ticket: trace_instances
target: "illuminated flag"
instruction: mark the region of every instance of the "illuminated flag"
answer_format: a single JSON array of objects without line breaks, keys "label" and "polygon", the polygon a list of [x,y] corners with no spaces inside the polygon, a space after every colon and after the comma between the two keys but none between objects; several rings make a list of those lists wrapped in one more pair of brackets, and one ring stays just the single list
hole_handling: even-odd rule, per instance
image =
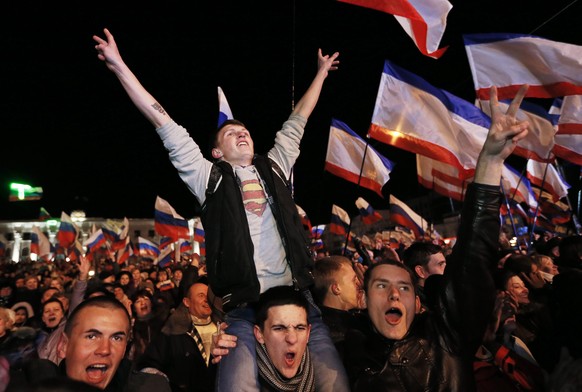
[{"label": "illuminated flag", "polygon": [[138,239],[138,243],[139,255],[145,258],[149,258],[155,260],[159,256],[160,252],[158,245],[151,241],[139,236]]},{"label": "illuminated flag", "polygon": [[463,35],[464,42],[473,78],[476,93],[479,98],[489,100],[490,86],[497,86],[498,99],[512,99],[522,84],[529,84],[526,97],[549,98],[570,95],[582,94],[582,75],[580,71],[580,60],[582,56],[582,46],[575,45],[548,40],[540,37],[528,35],[501,33],[473,34]]},{"label": "illuminated flag", "polygon": [[362,221],[366,225],[370,225],[380,221],[383,219],[381,215],[371,207],[367,201],[360,197],[354,202],[359,211]]},{"label": "illuminated flag", "polygon": [[223,91],[219,85],[218,90],[219,110],[218,125],[219,128],[224,122],[228,120],[233,119],[233,115],[227,100]]},{"label": "illuminated flag", "polygon": [[95,231],[87,240],[83,242],[83,246],[87,247],[88,252],[93,252],[97,250],[107,243],[107,241],[103,233],[102,229],[98,229],[100,230]]},{"label": "illuminated flag", "polygon": [[520,175],[520,173],[510,166],[504,163],[502,170],[502,177],[501,181],[503,190],[509,200],[514,200],[519,203],[526,203],[531,209],[535,209],[537,206],[537,202],[529,180],[525,177]]},{"label": "illuminated flag", "polygon": [[441,57],[447,48],[443,48],[439,49],[440,42],[446,27],[446,18],[452,6],[448,1],[444,0],[340,0],[340,1],[372,9],[394,15],[396,19],[406,32],[412,39],[422,54],[430,57],[437,58]]},{"label": "illuminated flag", "polygon": [[386,60],[380,84],[370,127],[370,137],[384,143],[458,167],[461,178],[468,178],[473,176],[477,158],[485,141],[490,125],[490,118],[474,105],[443,90],[437,89],[419,77],[387,61]]},{"label": "illuminated flag", "polygon": [[77,238],[79,231],[78,227],[74,223],[68,214],[62,211],[61,216],[61,220],[60,224],[59,229],[56,236],[58,242],[60,246],[67,249],[71,247],[75,242]]},{"label": "illuminated flag", "polygon": [[191,253],[193,249],[193,244],[189,241],[182,239],[179,240],[179,245],[180,253]]},{"label": "illuminated flag", "polygon": [[204,243],[205,241],[205,233],[201,220],[197,220],[195,223],[194,228],[194,241],[198,242],[199,243]]},{"label": "illuminated flag", "polygon": [[419,215],[403,202],[394,196],[390,194],[390,205],[391,221],[406,228],[411,230],[414,234],[416,239],[420,239],[424,236],[425,228],[428,228],[428,223]]},{"label": "illuminated flag", "polygon": [[557,201],[563,197],[567,196],[570,185],[565,181],[563,179],[553,165],[546,163],[542,163],[530,160],[528,159],[526,176],[530,180],[531,184],[543,189],[550,193],[554,202]]},{"label": "illuminated flag", "polygon": [[176,241],[180,238],[186,239],[190,238],[189,231],[188,222],[176,212],[168,202],[158,196],[155,202],[155,230],[160,235],[169,237]]},{"label": "illuminated flag", "polygon": [[382,197],[382,188],[390,178],[390,173],[394,165],[391,161],[384,157],[368,144],[345,124],[335,119],[332,119],[328,143],[325,166],[324,169],[333,174],[346,180],[360,185],[377,193]]},{"label": "illuminated flag", "polygon": [[125,217],[122,222],[116,221],[109,219],[104,224],[101,229],[105,238],[109,242],[111,251],[114,251],[122,249],[126,246],[129,230],[129,220]]},{"label": "illuminated flag", "polygon": [[331,221],[329,225],[330,232],[337,235],[345,236],[347,235],[347,231],[350,225],[351,221],[349,216],[345,210],[334,204],[332,207],[332,212]]},{"label": "illuminated flag", "polygon": [[313,226],[312,229],[312,237],[315,238],[321,238],[325,229],[325,224],[321,225]]},{"label": "illuminated flag", "polygon": [[427,189],[431,189],[440,194],[459,201],[463,201],[467,185],[473,179],[460,179],[457,168],[442,162],[437,161],[427,157],[417,154],[417,170],[418,182]]},{"label": "illuminated flag", "polygon": [[30,252],[36,254],[40,257],[44,257],[50,255],[51,251],[51,245],[49,239],[43,234],[37,226],[33,226],[31,236],[31,243]]}]

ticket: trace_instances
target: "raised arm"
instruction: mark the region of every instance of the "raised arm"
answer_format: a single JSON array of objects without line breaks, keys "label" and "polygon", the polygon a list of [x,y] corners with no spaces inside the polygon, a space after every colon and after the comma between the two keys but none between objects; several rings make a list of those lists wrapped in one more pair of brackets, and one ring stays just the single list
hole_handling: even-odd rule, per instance
[{"label": "raised arm", "polygon": [[133,103],[154,127],[158,128],[170,121],[170,117],[159,103],[155,99],[141,84],[137,78],[124,62],[120,54],[113,36],[106,27],[104,30],[105,39],[94,34],[93,38],[98,44],[94,46],[98,53],[98,58],[106,64],[107,68],[115,74]]},{"label": "raised arm", "polygon": [[495,86],[491,87],[490,96],[491,126],[486,140],[478,158],[474,181],[476,183],[488,185],[500,185],[502,166],[503,162],[514,150],[517,143],[527,135],[529,123],[526,121],[518,121],[516,115],[527,90],[528,85],[522,85],[512,102],[505,113],[501,113],[498,103],[497,94],[497,90]]},{"label": "raised arm", "polygon": [[319,98],[324,81],[331,70],[337,70],[339,62],[337,59],[339,52],[335,52],[332,56],[328,55],[323,56],[320,48],[318,51],[318,70],[315,77],[307,90],[302,97],[297,103],[293,112],[293,114],[301,115],[303,118],[308,119],[312,112]]}]

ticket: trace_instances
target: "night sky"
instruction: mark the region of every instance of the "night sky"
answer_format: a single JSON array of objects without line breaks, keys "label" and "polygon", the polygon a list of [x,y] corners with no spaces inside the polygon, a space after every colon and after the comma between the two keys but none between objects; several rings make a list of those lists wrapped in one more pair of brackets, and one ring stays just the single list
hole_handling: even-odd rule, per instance
[{"label": "night sky", "polygon": [[[97,59],[92,36],[109,27],[125,60],[143,84],[178,123],[186,127],[199,145],[206,147],[208,132],[216,127],[218,113],[217,86],[222,87],[235,117],[245,123],[254,139],[256,152],[265,152],[272,144],[275,134],[315,75],[318,46],[326,53],[340,52],[340,69],[327,78],[320,101],[308,123],[294,175],[296,202],[305,210],[313,223],[328,223],[333,202],[354,215],[356,197],[361,196],[377,209],[387,209],[387,198],[390,193],[405,201],[428,192],[417,183],[414,154],[372,140],[371,145],[396,164],[390,181],[384,188],[385,199],[323,171],[330,121],[336,117],[364,137],[370,123],[385,58],[426,79],[430,83],[472,102],[476,97],[461,34],[493,32],[522,33],[582,46],[580,27],[582,1],[551,18],[573,1],[454,1],[441,45],[450,47],[439,61],[423,56],[392,15],[330,0],[184,2],[170,1],[152,4],[105,1],[67,6],[52,2],[13,2],[2,7],[2,139],[0,150],[0,220],[37,220],[41,205],[54,217],[82,208],[89,217],[120,218],[153,218],[155,196],[165,198],[184,218],[191,219],[200,208],[174,170],[154,129],[133,106],[114,75]],[[42,201],[8,202],[8,182],[22,182],[45,189]],[[514,167],[520,171],[526,161],[512,158]],[[576,178],[570,179],[574,197],[579,186]]]}]

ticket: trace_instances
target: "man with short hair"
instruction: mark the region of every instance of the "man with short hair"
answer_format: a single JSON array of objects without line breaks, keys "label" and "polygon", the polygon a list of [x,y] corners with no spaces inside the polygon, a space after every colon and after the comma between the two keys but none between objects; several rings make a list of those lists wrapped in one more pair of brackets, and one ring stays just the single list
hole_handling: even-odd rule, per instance
[{"label": "man with short hair", "polygon": [[416,292],[421,301],[421,304],[425,310],[428,307],[425,290],[425,282],[428,277],[432,275],[443,275],[446,265],[446,259],[440,246],[429,242],[419,241],[413,243],[403,251],[402,260],[416,275]]},{"label": "man with short hair", "polygon": [[522,86],[505,114],[500,113],[495,86],[490,90],[492,119],[490,129],[478,159],[473,182],[469,186],[465,197],[457,241],[443,275],[433,280],[435,297],[430,300],[431,311],[420,313],[420,300],[415,291],[413,271],[397,261],[387,260],[373,265],[365,272],[364,283],[365,296],[369,320],[358,330],[349,331],[346,337],[345,361],[353,391],[476,391],[473,367],[474,355],[481,344],[494,307],[496,295],[493,273],[497,267],[498,236],[500,227],[499,214],[501,195],[499,187],[503,162],[513,151],[517,142],[527,135],[528,122],[517,120],[516,115],[527,88]]},{"label": "man with short hair", "polygon": [[315,376],[307,343],[309,339],[311,327],[307,319],[309,305],[306,298],[298,291],[289,286],[278,286],[267,290],[260,298],[257,305],[256,325],[254,327],[254,333],[257,344],[257,358],[262,391],[315,391]]},{"label": "man with short hair", "polygon": [[168,378],[173,391],[201,391],[214,392],[216,365],[210,362],[210,351],[212,343],[212,335],[217,332],[217,326],[212,317],[212,311],[208,303],[208,286],[205,278],[201,278],[191,285],[181,303],[168,319],[158,337],[150,343],[142,357],[136,365],[138,369],[146,369],[153,372],[159,372]]}]

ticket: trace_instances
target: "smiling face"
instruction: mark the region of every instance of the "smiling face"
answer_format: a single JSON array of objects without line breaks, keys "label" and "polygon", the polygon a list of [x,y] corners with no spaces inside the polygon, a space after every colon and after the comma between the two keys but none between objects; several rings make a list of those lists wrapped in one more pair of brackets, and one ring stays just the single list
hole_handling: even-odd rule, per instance
[{"label": "smiling face", "polygon": [[207,300],[208,286],[202,283],[194,283],[188,291],[188,295],[183,299],[184,304],[188,309],[190,314],[198,318],[204,319],[211,316],[212,312]]},{"label": "smiling face", "polygon": [[400,340],[406,335],[415,316],[420,310],[420,302],[419,297],[415,295],[414,288],[410,275],[407,270],[395,265],[379,265],[372,269],[367,285],[366,302],[369,315],[375,327],[380,334],[389,339]]},{"label": "smiling face", "polygon": [[230,124],[223,127],[218,133],[216,139],[216,145],[212,152],[213,158],[224,160],[232,164],[244,166],[251,164],[254,153],[254,144],[249,132],[244,126],[235,124]]},{"label": "smiling face", "polygon": [[68,335],[64,334],[59,347],[59,356],[66,359],[66,373],[69,378],[103,389],[108,385],[115,374],[125,352],[130,329],[128,317],[122,309],[113,309],[94,306],[90,306],[81,310],[76,318],[75,324]]},{"label": "smiling face", "polygon": [[254,328],[255,337],[259,343],[265,344],[266,349],[273,364],[280,374],[287,378],[295,377],[298,370],[309,339],[310,330],[310,326],[307,321],[307,314],[304,308],[296,305],[282,305],[269,308],[267,318],[265,321],[263,331],[256,324]]},{"label": "smiling face", "polygon": [[513,276],[507,281],[506,288],[511,294],[515,296],[519,304],[527,304],[530,302],[529,297],[529,290],[525,285],[522,279],[518,276]]}]

